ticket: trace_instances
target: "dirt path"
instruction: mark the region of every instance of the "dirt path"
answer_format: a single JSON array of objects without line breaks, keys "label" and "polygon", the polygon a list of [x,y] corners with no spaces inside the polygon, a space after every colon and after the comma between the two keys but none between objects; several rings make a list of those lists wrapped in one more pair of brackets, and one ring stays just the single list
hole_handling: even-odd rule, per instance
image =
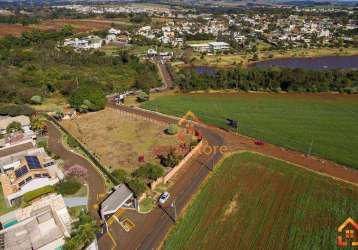
[{"label": "dirt path", "polygon": [[49,149],[65,161],[65,167],[70,166],[77,164],[87,168],[88,172],[87,181],[89,188],[89,198],[88,205],[90,213],[99,223],[100,220],[97,207],[99,199],[97,194],[103,194],[106,192],[105,181],[101,174],[97,170],[88,160],[77,154],[68,150],[68,149],[63,146],[62,141],[62,135],[60,131],[56,126],[49,122],[48,121],[48,126],[49,142],[48,140]]},{"label": "dirt path", "polygon": [[231,151],[235,151],[240,150],[256,152],[265,155],[297,165],[297,166],[317,173],[326,176],[358,186],[358,171],[354,169],[349,168],[328,160],[312,156],[308,156],[302,153],[296,151],[290,150],[274,145],[266,143],[262,146],[255,145],[255,139],[251,138],[241,135],[237,135],[230,133],[222,131],[220,132],[225,139],[225,145],[227,145]]}]

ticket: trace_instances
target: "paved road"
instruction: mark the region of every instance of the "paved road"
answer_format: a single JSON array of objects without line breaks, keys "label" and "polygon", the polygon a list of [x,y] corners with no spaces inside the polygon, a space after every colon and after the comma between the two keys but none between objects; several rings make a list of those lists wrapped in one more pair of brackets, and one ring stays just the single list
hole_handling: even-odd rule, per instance
[{"label": "paved road", "polygon": [[77,164],[87,168],[88,172],[86,181],[87,181],[89,188],[89,195],[88,204],[90,213],[97,221],[99,224],[100,218],[96,207],[98,200],[97,194],[102,194],[106,192],[105,184],[105,180],[95,167],[85,158],[69,150],[63,146],[62,141],[62,135],[59,129],[52,123],[48,121],[48,126],[49,142],[48,140],[49,149],[65,161],[65,167],[68,167]]},{"label": "paved road", "polygon": [[[180,214],[207,175],[213,167],[222,157],[221,153],[218,151],[212,154],[201,153],[193,158],[186,164],[184,168],[180,170],[174,178],[176,179],[173,185],[169,190],[171,194],[171,199],[166,202],[166,206],[156,208],[149,214],[143,215],[133,211],[127,211],[124,215],[129,217],[137,226],[131,232],[127,233],[122,230],[119,224],[115,223],[110,226],[110,231],[117,245],[116,249],[156,249],[165,236],[169,229],[174,223],[174,210],[170,205],[175,197],[177,209],[177,214]],[[137,109],[109,104],[110,107],[155,120],[168,123],[177,123],[177,119]],[[211,128],[197,126],[197,128],[211,146],[219,146],[223,144],[223,140],[221,136],[211,130]],[[111,249],[113,245],[110,237],[107,235],[99,240],[100,249]]]}]

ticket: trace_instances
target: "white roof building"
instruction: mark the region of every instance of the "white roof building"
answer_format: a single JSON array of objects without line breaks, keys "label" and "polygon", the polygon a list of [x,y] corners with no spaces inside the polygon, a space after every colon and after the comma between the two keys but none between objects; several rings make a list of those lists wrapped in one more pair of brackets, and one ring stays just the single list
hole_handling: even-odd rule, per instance
[{"label": "white roof building", "polygon": [[[66,237],[70,237],[72,219],[71,219],[63,199],[61,195],[52,194],[33,202],[30,206],[20,209],[6,217],[5,215],[3,218],[11,219],[13,225],[7,227],[0,231],[0,249],[9,250],[20,250],[37,249],[46,250],[59,249],[64,245]],[[10,224],[5,221],[1,221],[3,225]]]}]

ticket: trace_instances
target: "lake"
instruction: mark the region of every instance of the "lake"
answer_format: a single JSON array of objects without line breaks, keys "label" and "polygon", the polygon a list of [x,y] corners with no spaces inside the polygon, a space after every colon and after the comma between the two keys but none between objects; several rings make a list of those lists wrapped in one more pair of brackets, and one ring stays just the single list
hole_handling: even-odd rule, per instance
[{"label": "lake", "polygon": [[358,69],[358,56],[326,56],[328,57],[305,58],[289,58],[275,59],[259,62],[252,64],[252,66],[264,68],[276,66],[277,67],[296,68],[300,68],[316,70],[327,69],[332,69],[349,68]]}]

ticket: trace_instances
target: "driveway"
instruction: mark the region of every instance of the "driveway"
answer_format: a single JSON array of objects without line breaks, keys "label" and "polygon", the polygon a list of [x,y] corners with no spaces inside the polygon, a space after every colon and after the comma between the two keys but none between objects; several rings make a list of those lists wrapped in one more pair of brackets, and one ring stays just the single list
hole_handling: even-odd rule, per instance
[{"label": "driveway", "polygon": [[62,134],[60,130],[52,123],[48,121],[48,133],[49,137],[48,144],[50,150],[64,160],[65,167],[70,166],[77,164],[87,168],[88,172],[86,180],[88,184],[89,189],[88,204],[90,214],[95,218],[98,223],[100,222],[100,218],[98,212],[99,194],[104,194],[106,191],[105,181],[101,173],[97,170],[95,166],[91,164],[88,160],[81,156],[67,149],[62,143]]}]

